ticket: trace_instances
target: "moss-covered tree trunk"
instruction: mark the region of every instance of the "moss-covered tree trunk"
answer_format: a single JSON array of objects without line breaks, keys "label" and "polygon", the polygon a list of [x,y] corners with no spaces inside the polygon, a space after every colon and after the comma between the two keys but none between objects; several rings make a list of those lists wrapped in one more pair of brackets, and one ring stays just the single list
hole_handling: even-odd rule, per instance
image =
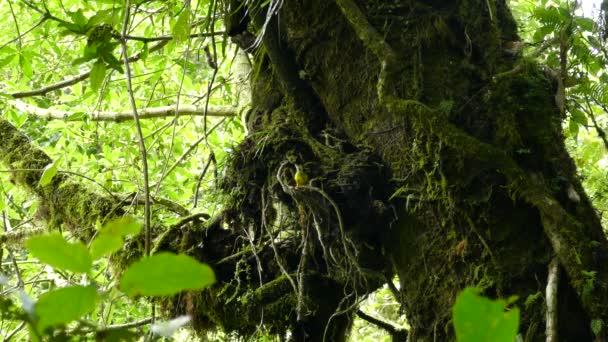
[{"label": "moss-covered tree trunk", "polygon": [[[490,297],[518,296],[522,314],[520,332],[525,341],[545,340],[545,289],[551,260],[558,260],[562,270],[558,288],[558,331],[560,340],[605,340],[608,321],[608,245],[597,216],[576,175],[575,167],[565,148],[561,127],[562,119],[555,98],[557,83],[545,68],[507,50],[518,39],[516,26],[504,0],[329,0],[251,1],[225,0],[229,35],[252,52],[254,63],[251,109],[246,117],[249,134],[233,155],[221,186],[229,199],[222,214],[204,223],[196,222],[155,229],[154,251],[167,250],[186,252],[212,265],[218,281],[211,290],[181,294],[161,303],[165,313],[190,313],[199,331],[215,326],[244,335],[255,335],[261,327],[295,341],[344,341],[359,300],[397,275],[401,284],[398,296],[411,326],[410,341],[444,341],[454,339],[450,310],[460,289],[475,285]],[[87,193],[63,175],[44,187],[38,186],[39,170],[51,162],[10,124],[0,120],[0,161],[16,172],[13,180],[38,194],[52,223],[81,227],[117,213],[116,198],[73,196],[73,192]],[[137,241],[131,242],[123,260],[137,258]],[[251,48],[254,33],[261,37]],[[77,236],[92,236],[91,230]]]},{"label": "moss-covered tree trunk", "polygon": [[[608,302],[605,265],[607,244],[599,221],[577,178],[575,167],[565,148],[560,111],[555,103],[556,82],[542,66],[513,54],[508,47],[519,40],[516,25],[504,0],[457,0],[445,1],[401,0],[385,1],[308,0],[304,1],[274,1],[262,8],[232,0],[230,33],[241,43],[246,42],[245,12],[263,39],[256,51],[252,109],[248,117],[249,136],[241,146],[225,184],[235,198],[233,223],[259,238],[269,234],[292,247],[271,266],[277,276],[291,274],[288,282],[296,294],[292,320],[295,339],[316,340],[322,336],[335,341],[341,334],[326,335],[327,312],[314,306],[324,302],[333,320],[343,319],[346,327],[356,299],[373,290],[396,272],[401,282],[400,298],[411,326],[410,340],[444,341],[454,338],[450,311],[458,292],[466,286],[477,286],[490,296],[518,296],[522,313],[520,333],[528,341],[544,340],[546,304],[543,299],[550,261],[556,256],[563,270],[558,287],[560,340],[592,340],[591,322],[606,322]],[[292,179],[298,168],[305,171],[311,181],[299,186]],[[324,279],[326,283],[306,281],[306,274]],[[322,295],[339,296],[329,301]]]}]

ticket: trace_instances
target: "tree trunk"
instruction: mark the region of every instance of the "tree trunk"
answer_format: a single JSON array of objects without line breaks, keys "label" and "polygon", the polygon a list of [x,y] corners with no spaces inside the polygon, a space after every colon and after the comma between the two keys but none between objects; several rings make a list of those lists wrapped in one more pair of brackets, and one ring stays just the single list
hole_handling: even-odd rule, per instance
[{"label": "tree trunk", "polygon": [[[591,320],[605,320],[607,300],[605,266],[607,243],[598,219],[577,178],[575,167],[566,151],[561,130],[562,118],[554,100],[557,84],[541,66],[513,55],[505,46],[518,39],[516,25],[504,0],[400,1],[305,1],[272,2],[262,9],[249,4],[248,13],[263,38],[255,56],[254,103],[247,120],[250,136],[242,143],[224,186],[232,190],[238,212],[231,221],[262,240],[267,225],[283,230],[283,243],[291,246],[282,272],[278,261],[273,266],[276,275],[292,274],[291,285],[296,296],[292,323],[295,339],[317,340],[327,318],[345,316],[338,330],[345,328],[357,299],[376,288],[396,271],[401,283],[400,299],[411,325],[410,340],[453,340],[451,309],[458,291],[467,286],[476,286],[492,297],[518,296],[522,312],[520,332],[525,341],[544,340],[545,330],[543,296],[550,262],[556,254],[564,271],[559,284],[559,335],[561,340],[592,340]],[[299,186],[291,179],[299,167],[307,172],[311,182]],[[310,273],[329,281],[314,286],[301,275]],[[314,297],[330,289],[339,295],[332,302]],[[243,25],[228,30],[242,43]],[[327,310],[306,310],[308,299],[313,307],[323,300]],[[232,9],[243,7],[233,0]]]}]

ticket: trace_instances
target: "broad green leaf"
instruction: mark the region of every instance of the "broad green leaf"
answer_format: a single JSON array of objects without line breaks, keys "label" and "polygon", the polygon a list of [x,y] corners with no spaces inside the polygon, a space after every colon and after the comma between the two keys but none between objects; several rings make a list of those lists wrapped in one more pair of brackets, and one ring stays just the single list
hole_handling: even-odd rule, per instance
[{"label": "broad green leaf", "polygon": [[186,6],[180,14],[172,29],[173,36],[176,41],[182,42],[187,40],[190,33],[190,26],[189,22],[190,18],[190,7]]},{"label": "broad green leaf", "polygon": [[123,245],[124,241],[122,237],[118,235],[104,234],[99,234],[95,238],[91,244],[90,251],[92,259],[95,260],[99,258],[113,253],[119,250]]},{"label": "broad green leaf", "polygon": [[571,119],[569,121],[569,127],[568,127],[570,134],[573,139],[575,139],[577,138],[580,126],[575,120]]},{"label": "broad green leaf", "polygon": [[33,75],[33,71],[31,63],[31,56],[25,53],[21,53],[19,56],[19,64],[21,68],[21,70],[26,77],[31,78]]},{"label": "broad green leaf", "polygon": [[79,318],[93,310],[99,298],[97,291],[93,286],[71,286],[50,291],[41,295],[35,305],[34,309],[39,319],[38,324],[39,329],[43,330],[48,327],[68,323]]},{"label": "broad green leaf", "polygon": [[574,20],[577,26],[578,25],[582,30],[587,31],[593,31],[594,25],[594,21],[590,18],[580,17],[576,17]]},{"label": "broad green leaf", "polygon": [[95,92],[99,90],[104,80],[106,71],[105,63],[103,61],[99,60],[95,63],[94,64],[90,74],[90,84],[93,92],[94,91]]},{"label": "broad green leaf", "polygon": [[16,55],[14,54],[12,54],[5,57],[1,58],[0,59],[0,68],[6,66],[13,61]]},{"label": "broad green leaf", "polygon": [[102,58],[109,66],[122,74],[124,73],[121,62],[108,50],[99,51],[99,52]]},{"label": "broad green leaf", "polygon": [[576,108],[573,108],[569,110],[571,115],[571,120],[573,120],[582,125],[587,125],[588,123],[588,119],[585,113],[580,110]]},{"label": "broad green leaf", "polygon": [[123,236],[123,237],[130,234],[137,234],[141,229],[142,225],[138,222],[132,217],[128,216],[120,218],[108,222],[100,229],[100,233],[107,234]]},{"label": "broad green leaf", "polygon": [[149,54],[149,48],[147,43],[145,43],[142,48],[141,52],[140,53],[140,57],[142,61],[145,61],[147,58]]},{"label": "broad green leaf", "polygon": [[68,14],[75,24],[80,25],[78,26],[84,27],[88,21],[88,20],[83,14],[82,8],[77,11],[72,12],[68,12]]},{"label": "broad green leaf", "polygon": [[143,259],[134,263],[125,271],[120,284],[120,289],[130,296],[144,295],[148,296],[163,296],[172,295],[185,290],[198,290],[209,286],[215,282],[215,276],[212,270],[208,265],[200,263],[190,256],[184,255],[178,255],[164,252]]},{"label": "broad green leaf", "polygon": [[56,166],[54,163],[47,165],[44,169],[41,177],[39,181],[39,185],[41,186],[45,186],[49,184],[57,174],[57,170]]},{"label": "broad green leaf", "polygon": [[92,265],[92,259],[85,245],[81,242],[70,243],[63,238],[59,233],[52,233],[54,234],[36,236],[27,240],[25,244],[32,255],[41,261],[55,268],[62,269],[79,273],[85,273],[89,271]]},{"label": "broad green leaf", "polygon": [[455,328],[457,340],[460,342],[482,342],[486,341],[501,342],[513,342],[518,332],[519,318],[519,309],[515,308],[506,311],[507,302],[504,300],[491,300],[479,295],[479,290],[472,288],[467,288],[460,293],[453,308],[453,320]]}]

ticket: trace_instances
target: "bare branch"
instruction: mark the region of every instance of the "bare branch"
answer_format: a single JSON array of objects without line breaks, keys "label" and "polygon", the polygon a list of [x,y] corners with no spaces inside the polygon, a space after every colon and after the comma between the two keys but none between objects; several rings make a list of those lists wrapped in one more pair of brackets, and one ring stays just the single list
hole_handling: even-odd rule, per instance
[{"label": "bare branch", "polygon": [[[48,119],[54,119],[65,120],[77,112],[42,108],[31,105],[21,101],[9,100],[8,103],[18,110],[28,114]],[[133,120],[133,115],[132,111],[114,112],[97,111],[90,114],[89,119],[93,121],[100,121],[123,122]],[[163,106],[143,109],[138,112],[140,119],[172,117],[176,115],[176,106]],[[233,106],[210,106],[206,116],[223,117],[232,117],[237,115],[237,108]],[[178,109],[177,116],[205,116],[205,108],[192,105],[180,105]],[[78,121],[85,119],[81,117],[73,120]]]},{"label": "bare branch", "polygon": [[381,328],[389,333],[393,337],[393,341],[405,341],[407,338],[408,330],[402,327],[395,324],[376,317],[370,315],[366,313],[359,309],[356,313],[362,319],[372,324]]},{"label": "bare branch", "polygon": [[[173,36],[169,35],[160,36],[156,37],[144,37],[125,35],[125,39],[129,40],[138,41],[144,42],[144,43],[160,41],[168,41],[173,40]],[[208,33],[204,33],[190,34],[188,38],[196,38],[209,37],[213,35],[220,36],[225,34],[224,30],[218,32]],[[114,38],[119,39],[122,37],[119,35],[113,35]]]}]

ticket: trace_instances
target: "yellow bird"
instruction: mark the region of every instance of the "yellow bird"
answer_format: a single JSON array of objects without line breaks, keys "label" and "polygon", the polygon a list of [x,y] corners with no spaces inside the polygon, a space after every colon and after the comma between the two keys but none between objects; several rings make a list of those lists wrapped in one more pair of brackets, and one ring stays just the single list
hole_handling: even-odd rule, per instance
[{"label": "yellow bird", "polygon": [[304,186],[308,185],[309,178],[307,174],[304,172],[300,166],[296,164],[296,172],[294,176],[295,184],[296,182],[296,187]]}]

